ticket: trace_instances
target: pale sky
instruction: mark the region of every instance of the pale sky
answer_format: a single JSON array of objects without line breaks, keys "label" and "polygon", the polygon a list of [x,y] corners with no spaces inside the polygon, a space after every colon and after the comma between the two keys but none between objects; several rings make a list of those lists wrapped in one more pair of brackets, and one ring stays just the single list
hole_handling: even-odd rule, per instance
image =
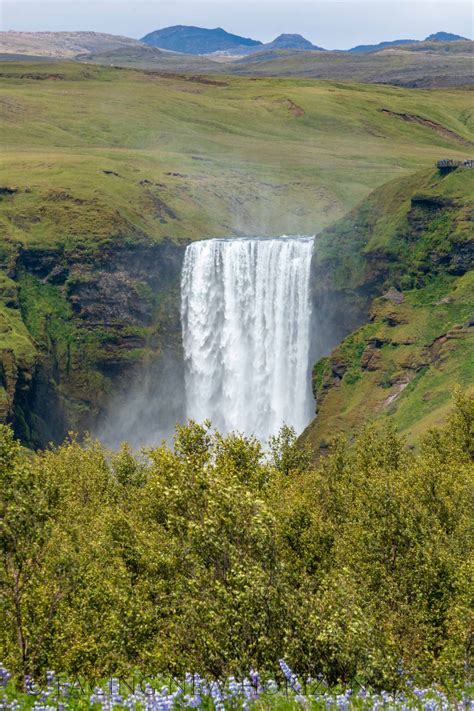
[{"label": "pale sky", "polygon": [[345,49],[355,45],[404,38],[422,39],[429,34],[442,30],[473,38],[473,4],[466,0],[250,0],[0,0],[0,26],[2,30],[32,31],[89,30],[129,36],[138,38],[153,30],[175,24],[194,25],[211,28],[220,26],[230,32],[266,42],[283,33],[300,33],[315,44],[331,49],[338,48]]}]

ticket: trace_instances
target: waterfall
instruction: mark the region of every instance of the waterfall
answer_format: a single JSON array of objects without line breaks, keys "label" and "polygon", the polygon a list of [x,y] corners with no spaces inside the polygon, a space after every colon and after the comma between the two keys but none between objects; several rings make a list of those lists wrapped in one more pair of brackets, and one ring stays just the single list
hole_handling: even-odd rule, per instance
[{"label": "waterfall", "polygon": [[222,433],[237,431],[255,435],[263,440],[277,432],[283,423],[293,426],[298,433],[308,424],[312,410],[309,373],[310,313],[310,267],[314,238],[305,236],[277,238],[254,238],[214,239],[192,243],[186,249],[181,280],[181,313],[185,366],[186,416],[200,422],[208,418]]}]

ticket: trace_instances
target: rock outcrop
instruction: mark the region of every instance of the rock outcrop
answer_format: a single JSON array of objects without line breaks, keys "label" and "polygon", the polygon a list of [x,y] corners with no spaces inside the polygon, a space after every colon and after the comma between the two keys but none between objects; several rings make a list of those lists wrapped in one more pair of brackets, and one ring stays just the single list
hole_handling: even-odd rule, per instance
[{"label": "rock outcrop", "polygon": [[17,343],[0,350],[0,421],[11,421],[16,432],[27,445],[43,446],[50,441],[60,441],[69,430],[79,431],[94,428],[111,398],[128,387],[140,375],[145,363],[157,367],[165,354],[172,353],[181,360],[181,346],[179,312],[179,278],[184,248],[169,242],[155,243],[144,241],[127,245],[111,242],[94,254],[84,254],[79,250],[74,251],[20,248],[10,258],[10,272],[18,302],[5,305],[5,289],[2,293],[4,318],[16,318],[16,330],[23,334],[29,350]]}]

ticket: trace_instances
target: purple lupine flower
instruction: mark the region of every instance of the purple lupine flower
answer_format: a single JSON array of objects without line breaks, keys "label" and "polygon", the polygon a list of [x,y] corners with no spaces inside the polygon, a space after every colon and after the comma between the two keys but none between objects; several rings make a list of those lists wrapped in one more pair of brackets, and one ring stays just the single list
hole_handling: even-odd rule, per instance
[{"label": "purple lupine flower", "polygon": [[282,671],[290,686],[295,693],[299,693],[301,691],[302,687],[300,683],[296,674],[294,674],[284,659],[280,659],[279,664]]},{"label": "purple lupine flower", "polygon": [[255,699],[259,697],[262,693],[264,691],[260,676],[258,672],[254,670],[250,670],[249,676],[251,684],[253,688],[254,694]]},{"label": "purple lupine flower", "polygon": [[0,664],[0,686],[2,687],[6,687],[11,679],[11,675],[8,671],[4,666],[3,664]]}]

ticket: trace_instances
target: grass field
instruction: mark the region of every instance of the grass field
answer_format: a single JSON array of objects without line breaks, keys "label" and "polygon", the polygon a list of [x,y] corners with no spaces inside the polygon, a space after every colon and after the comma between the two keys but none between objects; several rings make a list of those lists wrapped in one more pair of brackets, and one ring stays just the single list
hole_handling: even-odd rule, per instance
[{"label": "grass field", "polygon": [[[0,67],[1,185],[18,190],[0,201],[0,223],[8,239],[46,246],[66,239],[95,242],[119,234],[125,239],[144,234],[158,240],[168,236],[174,240],[236,234],[314,233],[334,221],[381,183],[433,163],[439,157],[463,158],[468,153],[473,124],[471,94],[463,91],[413,91],[390,87],[295,80],[172,76],[67,63],[43,64],[4,62]],[[431,121],[432,125],[410,122],[397,115],[407,113]]]}]

